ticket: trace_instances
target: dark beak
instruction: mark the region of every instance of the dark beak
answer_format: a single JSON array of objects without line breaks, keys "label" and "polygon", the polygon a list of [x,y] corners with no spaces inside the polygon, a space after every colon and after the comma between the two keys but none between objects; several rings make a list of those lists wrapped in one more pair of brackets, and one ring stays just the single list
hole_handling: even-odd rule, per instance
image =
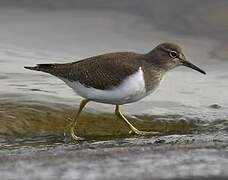
[{"label": "dark beak", "polygon": [[201,69],[188,61],[184,60],[183,63],[184,66],[191,68],[203,74],[206,74],[206,72]]}]

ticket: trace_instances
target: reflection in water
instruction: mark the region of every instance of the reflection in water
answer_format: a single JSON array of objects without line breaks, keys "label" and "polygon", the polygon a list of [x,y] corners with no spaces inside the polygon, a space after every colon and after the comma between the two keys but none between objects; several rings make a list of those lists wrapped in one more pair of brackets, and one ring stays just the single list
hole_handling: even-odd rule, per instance
[{"label": "reflection in water", "polygon": [[[1,104],[0,115],[2,120],[1,121],[0,134],[4,135],[17,136],[33,136],[49,134],[63,134],[68,132],[69,125],[77,110],[71,107],[73,106],[68,106],[61,104],[45,104],[45,102],[37,102],[33,101],[32,103],[9,103]],[[129,128],[121,121],[116,118],[114,114],[96,113],[87,112],[81,114],[78,126],[77,133],[83,136],[93,137],[100,136],[118,137],[119,136],[128,137]],[[182,116],[176,115],[152,116],[154,115],[139,115],[134,117],[129,117],[130,120],[139,128],[147,131],[151,130],[155,131],[159,131],[165,134],[175,134],[173,133],[183,134],[190,133],[195,125],[193,120],[186,121]]]},{"label": "reflection in water", "polygon": [[[69,139],[68,135],[71,121],[76,112],[76,109],[69,105],[61,104],[48,103],[36,101],[31,102],[1,103],[0,110],[0,120],[1,118],[0,134],[5,136],[14,137],[37,137],[46,138],[50,135],[57,138],[66,136],[65,138]],[[227,119],[215,119],[211,122],[204,119],[200,119],[199,117],[187,117],[180,115],[174,115],[170,114],[162,115],[155,115],[145,114],[143,115],[137,115],[128,117],[129,120],[137,127],[142,130],[149,131],[160,131],[163,135],[174,134],[189,134],[227,132],[228,126]],[[77,133],[81,136],[86,137],[86,139],[99,139],[106,138],[110,139],[119,137],[131,137],[128,133],[129,129],[122,121],[117,119],[117,117],[110,113],[96,112],[83,112],[78,123]],[[215,105],[210,106],[214,107]]]}]

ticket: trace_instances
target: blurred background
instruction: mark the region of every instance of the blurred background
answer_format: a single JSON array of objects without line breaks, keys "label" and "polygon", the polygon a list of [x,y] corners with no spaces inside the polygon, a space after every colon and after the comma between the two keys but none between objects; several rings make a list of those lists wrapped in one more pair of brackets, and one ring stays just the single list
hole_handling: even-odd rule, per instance
[{"label": "blurred background", "polygon": [[[87,57],[110,52],[119,51],[135,51],[141,53],[145,53],[149,51],[161,42],[174,42],[180,45],[183,49],[188,59],[209,72],[219,73],[227,68],[227,55],[228,51],[227,38],[228,23],[227,18],[228,10],[227,12],[228,2],[224,0],[212,1],[214,0],[203,0],[199,2],[191,1],[184,2],[180,0],[167,1],[127,0],[122,1],[88,0],[81,1],[69,0],[64,1],[54,0],[47,1],[43,0],[38,1],[32,0],[12,1],[0,0],[0,21],[1,25],[0,36],[0,62],[1,82],[4,86],[0,91],[4,93],[9,91],[17,94],[34,89],[45,91],[56,91],[56,86],[53,90],[48,84],[47,87],[32,84],[26,81],[32,78],[36,78],[35,81],[39,81],[38,75],[47,77],[47,83],[54,83],[59,81],[52,77],[41,73],[37,74],[23,69],[23,66],[34,65],[38,63],[46,63],[55,62],[59,63],[75,61]],[[191,78],[206,81],[210,78],[211,73],[209,73],[209,78],[202,79],[202,76],[185,68],[179,68],[179,70],[191,72],[191,75],[187,75],[183,72],[183,76],[176,78]],[[63,93],[61,87],[60,92],[68,96],[69,92],[65,93],[65,87]],[[191,84],[195,82],[190,80],[186,84]],[[29,86],[26,88],[18,87],[17,85],[24,86]],[[9,81],[16,82],[13,86]],[[177,87],[172,91],[179,91]],[[172,88],[167,79],[168,86]],[[210,95],[212,99],[214,91]],[[227,76],[222,73],[221,77]],[[208,92],[211,88],[207,87]],[[185,83],[181,79],[181,83]],[[226,103],[222,99],[222,103]]]},{"label": "blurred background", "polygon": [[[211,59],[217,58],[218,60],[226,59],[227,54],[227,32],[228,28],[227,15],[227,10],[228,2],[224,0],[212,1],[214,0],[203,0],[199,2],[191,1],[184,2],[180,0],[167,1],[161,0],[155,0],[151,1],[147,0],[123,0],[125,1],[87,0],[82,1],[74,0],[67,0],[63,1],[55,0],[51,0],[47,1],[43,0],[35,1],[37,0],[4,0],[0,0],[1,16],[1,32],[0,36],[2,45],[7,45],[39,51],[44,51],[58,53],[60,54],[65,53],[75,58],[113,51],[120,51],[129,50],[133,51],[146,52],[159,43],[165,41],[171,41],[176,42],[182,46],[190,55],[192,50],[187,47],[190,46],[195,47],[196,44],[202,48],[202,55],[209,53]],[[199,61],[203,57],[199,57],[194,61]]]},{"label": "blurred background", "polygon": [[[0,165],[0,171],[5,179],[25,178],[24,174],[29,174],[27,178],[53,177],[60,172],[58,178],[67,179],[74,177],[90,179],[93,175],[98,179],[102,177],[111,178],[119,177],[144,179],[152,177],[152,172],[156,172],[156,178],[168,178],[196,176],[212,176],[227,177],[228,157],[227,151],[228,117],[228,100],[227,96],[228,80],[228,0],[203,0],[199,1],[167,0],[62,0],[0,0],[0,148],[0,152],[5,155],[0,157],[3,162],[9,161]],[[163,132],[165,136],[158,138],[128,138],[126,127],[113,117],[113,106],[96,103],[90,103],[82,116],[82,123],[78,133],[89,137],[94,141],[73,145],[66,143],[67,136],[63,136],[69,123],[68,119],[73,117],[81,98],[61,81],[54,77],[44,73],[25,70],[23,66],[31,66],[41,63],[59,63],[70,62],[101,54],[118,51],[134,51],[140,53],[146,53],[162,42],[174,42],[181,46],[188,60],[197,65],[207,72],[206,76],[184,67],[179,67],[168,73],[161,86],[155,93],[139,102],[123,106],[123,110],[140,128],[157,130]],[[86,156],[94,158],[98,161],[90,166],[90,159],[80,157],[72,151],[99,148],[103,150],[99,159],[96,153],[91,155],[86,151],[80,152]],[[115,154],[113,159],[103,148],[124,146],[123,153],[126,157],[126,162],[132,164],[123,168],[124,163],[113,148],[108,149]],[[152,155],[150,146],[160,144],[174,144],[174,151],[170,151],[161,146],[163,153]],[[148,148],[143,156],[139,155],[133,155],[138,161],[132,165],[133,159],[128,148],[133,146],[136,152],[143,152],[141,146]],[[61,156],[52,162],[48,161],[52,153]],[[106,155],[106,163],[111,169],[107,172],[102,159]],[[203,151],[188,150],[199,146]],[[184,150],[179,148],[180,144],[184,146],[191,142]],[[100,142],[99,136],[109,140]],[[61,154],[68,150],[68,158]],[[83,164],[74,164],[75,159]],[[40,151],[48,151],[40,156]],[[35,155],[42,159],[33,159]],[[37,173],[37,168],[44,173]],[[16,158],[19,163],[13,164]],[[213,151],[207,149],[208,144]],[[19,155],[25,156],[23,161]],[[218,147],[224,150],[217,151]],[[65,166],[58,163],[60,160]],[[166,169],[165,173],[160,169]],[[12,173],[15,168],[17,172]]]}]

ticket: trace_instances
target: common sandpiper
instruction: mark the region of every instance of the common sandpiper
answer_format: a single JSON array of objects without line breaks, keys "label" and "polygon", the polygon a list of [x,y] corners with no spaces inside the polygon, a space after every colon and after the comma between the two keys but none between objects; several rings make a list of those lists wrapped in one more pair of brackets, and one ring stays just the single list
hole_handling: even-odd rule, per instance
[{"label": "common sandpiper", "polygon": [[75,134],[75,130],[80,113],[88,102],[91,101],[115,105],[115,114],[127,124],[133,133],[140,135],[146,135],[150,134],[155,135],[160,133],[158,132],[149,132],[141,131],[134,127],[121,112],[119,106],[125,104],[135,102],[151,94],[159,85],[166,72],[178,66],[186,66],[202,73],[207,74],[203,70],[186,60],[181,48],[177,44],[171,43],[162,43],[147,53],[143,54],[132,52],[118,52],[105,54],[92,57],[70,63],[58,64],[55,63],[51,64],[39,64],[34,67],[24,67],[27,69],[38,71],[40,71],[51,74],[62,80],[80,96],[84,98],[81,102],[77,113],[71,126],[70,133],[73,139],[80,140],[81,138]]}]

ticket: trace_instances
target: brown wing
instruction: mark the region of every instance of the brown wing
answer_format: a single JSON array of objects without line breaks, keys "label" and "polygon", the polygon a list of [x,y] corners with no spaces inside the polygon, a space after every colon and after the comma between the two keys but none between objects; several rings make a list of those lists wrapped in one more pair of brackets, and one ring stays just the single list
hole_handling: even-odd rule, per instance
[{"label": "brown wing", "polygon": [[106,54],[89,58],[79,61],[71,63],[61,64],[39,64],[34,67],[24,67],[31,70],[42,71],[56,76],[60,78],[65,78],[71,81],[78,81],[84,85],[88,87],[93,87],[97,89],[109,89],[120,84],[126,77],[132,74],[138,70],[140,61],[138,61],[142,56],[142,55],[130,52],[121,52],[115,53]]},{"label": "brown wing", "polygon": [[109,89],[120,84],[126,77],[132,74],[138,70],[139,66],[136,59],[139,55],[134,53],[130,53],[126,52],[128,53],[117,53],[107,54],[90,58],[77,62],[71,64],[69,73],[68,74],[68,79],[71,81],[78,81],[88,87],[92,87],[98,89]]}]

